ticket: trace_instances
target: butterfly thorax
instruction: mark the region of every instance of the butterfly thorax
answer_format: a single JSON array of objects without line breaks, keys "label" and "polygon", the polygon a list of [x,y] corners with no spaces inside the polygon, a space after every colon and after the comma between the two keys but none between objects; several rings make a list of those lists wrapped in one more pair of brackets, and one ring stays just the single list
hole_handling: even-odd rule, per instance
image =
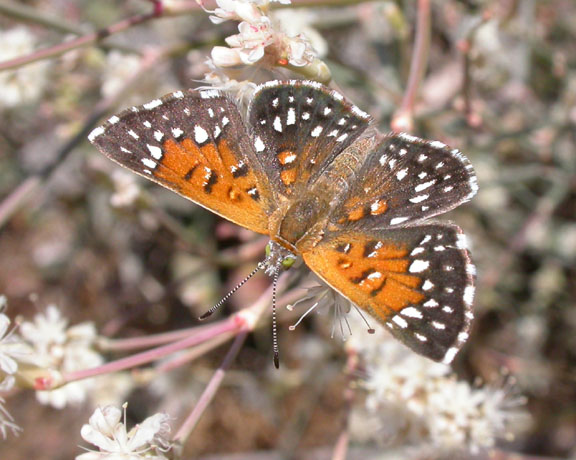
[{"label": "butterfly thorax", "polygon": [[316,244],[322,238],[322,229],[324,228],[329,209],[329,205],[328,201],[319,196],[310,194],[294,201],[288,202],[274,213],[271,218],[270,229],[271,239],[288,250],[295,254],[299,254],[308,248]]}]

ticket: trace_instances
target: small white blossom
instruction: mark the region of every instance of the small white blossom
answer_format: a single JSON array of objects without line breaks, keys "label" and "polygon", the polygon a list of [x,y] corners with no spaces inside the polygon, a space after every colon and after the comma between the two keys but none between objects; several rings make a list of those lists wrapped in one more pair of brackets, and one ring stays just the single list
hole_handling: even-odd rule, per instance
[{"label": "small white blossom", "polygon": [[[24,322],[21,326],[21,333],[23,338],[30,343],[34,350],[34,362],[36,366],[49,369],[53,369],[63,373],[71,372],[98,366],[104,362],[102,356],[93,349],[97,337],[94,325],[89,322],[79,324],[68,328],[68,321],[54,305],[49,305],[44,313],[36,314],[33,322]],[[39,402],[60,409],[69,404],[80,404],[85,400],[90,390],[94,385],[93,378],[69,383],[56,389],[45,391],[37,391],[36,395]]]},{"label": "small white blossom", "polygon": [[141,58],[136,55],[130,55],[122,53],[118,51],[111,51],[107,56],[107,61],[103,72],[101,92],[104,97],[108,98],[117,96],[118,92],[123,88],[127,81],[137,73],[141,67]]},{"label": "small white blossom", "polygon": [[140,195],[140,188],[137,183],[135,175],[116,168],[112,174],[112,179],[115,190],[110,198],[110,202],[113,207],[119,208],[132,207]]},{"label": "small white blossom", "polygon": [[[0,383],[4,377],[14,375],[18,369],[18,362],[25,360],[30,357],[32,353],[32,349],[25,344],[18,336],[10,330],[11,322],[8,316],[4,313],[6,306],[6,300],[5,296],[0,296]],[[0,391],[7,391],[1,389],[0,387]]]},{"label": "small white blossom", "polygon": [[275,37],[269,18],[263,16],[260,21],[254,23],[250,23],[246,21],[241,22],[238,27],[239,34],[230,36],[225,39],[230,48],[220,47],[214,47],[211,54],[212,59],[216,65],[224,67],[236,66],[241,64],[250,65],[260,61],[264,56],[266,47],[274,43]]},{"label": "small white blossom", "polygon": [[[1,436],[5,439],[10,431],[12,434],[16,435],[22,430],[14,421],[12,415],[8,412],[4,406],[5,401],[0,396],[0,432]],[[0,391],[4,391],[1,387]],[[9,377],[12,379],[14,377]]]},{"label": "small white blossom", "polygon": [[205,10],[208,12],[214,14],[208,17],[215,24],[219,24],[228,20],[235,20],[253,22],[258,22],[263,17],[263,13],[257,6],[255,2],[236,0],[215,0],[218,6],[214,11]]},{"label": "small white blossom", "polygon": [[[15,107],[19,105],[34,102],[41,94],[46,86],[48,63],[45,61],[39,61],[16,69],[0,72],[0,106],[9,107]],[[23,27],[16,27],[0,33],[0,62],[6,61],[14,58],[28,55],[34,51],[36,47],[36,40],[33,34]]]},{"label": "small white blossom", "polygon": [[88,423],[82,426],[81,435],[86,441],[98,447],[100,451],[91,451],[77,456],[76,460],[130,460],[147,459],[162,460],[168,458],[161,452],[167,450],[169,445],[168,434],[170,430],[167,414],[156,414],[148,418],[128,431],[122,417],[122,410],[113,406],[107,406],[95,410]]}]

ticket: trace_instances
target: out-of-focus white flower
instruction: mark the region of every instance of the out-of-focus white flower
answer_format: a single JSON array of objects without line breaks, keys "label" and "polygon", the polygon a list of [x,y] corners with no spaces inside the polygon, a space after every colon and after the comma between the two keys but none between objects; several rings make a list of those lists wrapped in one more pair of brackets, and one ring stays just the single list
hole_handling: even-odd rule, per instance
[{"label": "out-of-focus white flower", "polygon": [[116,51],[111,51],[107,56],[106,64],[103,73],[101,91],[102,95],[107,98],[116,96],[130,78],[132,78],[139,70],[141,66],[141,57],[134,55],[129,55]]},{"label": "out-of-focus white flower", "polygon": [[[4,406],[5,401],[0,396],[0,434],[4,439],[8,436],[8,432],[12,432],[12,434],[17,435],[22,429],[15,423],[13,418],[11,414],[7,410]],[[4,390],[0,388],[0,392]]]},{"label": "out-of-focus white flower", "polygon": [[235,20],[253,22],[258,22],[264,15],[255,2],[239,0],[216,0],[218,7],[212,11],[206,10],[208,12],[214,14],[209,17],[214,24],[219,24],[229,20]]},{"label": "out-of-focus white flower", "polygon": [[[94,325],[88,321],[68,328],[68,320],[63,317],[56,306],[50,304],[44,313],[36,314],[33,322],[23,322],[21,326],[21,335],[34,348],[34,364],[39,367],[56,370],[62,373],[72,372],[101,365],[104,361],[101,355],[94,350],[95,343],[97,336]],[[82,381],[72,382],[53,390],[36,392],[37,400],[43,404],[47,404],[60,409],[69,404],[81,404],[86,398],[89,391],[94,385],[94,379],[87,379]]]},{"label": "out-of-focus white flower", "polygon": [[147,418],[128,432],[122,417],[122,410],[113,406],[107,406],[95,410],[88,423],[82,426],[81,435],[86,441],[98,447],[100,451],[91,451],[77,456],[75,460],[136,460],[140,459],[155,460],[168,459],[162,452],[167,450],[169,446],[168,434],[170,430],[167,414],[156,414]]},{"label": "out-of-focus white flower", "polygon": [[317,56],[322,57],[326,56],[328,49],[328,44],[321,34],[312,26],[316,22],[320,13],[315,13],[309,10],[303,9],[282,9],[273,11],[271,14],[274,20],[278,21],[281,25],[284,32],[290,37],[295,37],[304,36],[306,40],[308,48],[314,51]]},{"label": "out-of-focus white flower", "polygon": [[[9,107],[14,107],[19,105],[33,102],[40,96],[44,89],[47,81],[48,62],[44,61],[39,61],[22,67],[17,69],[0,72],[0,106]],[[34,51],[36,44],[36,40],[33,34],[23,27],[16,27],[0,33],[0,62],[27,55]]]},{"label": "out-of-focus white flower", "polygon": [[110,200],[111,205],[117,208],[132,207],[140,194],[140,188],[136,180],[136,176],[134,174],[128,173],[120,169],[115,169],[112,175],[112,179],[115,190],[113,194],[111,195]]},{"label": "out-of-focus white flower", "polygon": [[[523,398],[514,395],[511,387],[504,385],[495,385],[479,388],[458,380],[447,365],[436,363],[412,352],[394,340],[383,336],[382,340],[370,341],[372,345],[358,348],[364,359],[367,376],[362,383],[367,392],[364,406],[356,408],[360,415],[352,419],[357,421],[367,417],[375,422],[371,424],[370,433],[366,431],[366,425],[362,424],[360,436],[364,439],[383,440],[390,444],[431,445],[438,449],[476,451],[493,447],[497,439],[511,437],[515,431],[522,429],[527,419],[521,407],[524,403]],[[360,431],[352,425],[352,435]]]},{"label": "out-of-focus white flower", "polygon": [[[10,329],[11,322],[8,316],[4,313],[7,304],[6,297],[2,295],[0,298],[0,384],[7,377],[14,375],[18,369],[18,362],[28,359],[32,354],[32,349],[28,346],[14,333]],[[0,391],[7,391],[5,389],[0,388]]]}]

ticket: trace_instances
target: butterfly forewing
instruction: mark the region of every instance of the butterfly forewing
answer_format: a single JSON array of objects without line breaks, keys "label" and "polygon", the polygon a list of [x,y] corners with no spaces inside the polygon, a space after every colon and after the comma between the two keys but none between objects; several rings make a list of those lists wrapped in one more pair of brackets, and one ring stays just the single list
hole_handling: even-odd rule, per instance
[{"label": "butterfly forewing", "polygon": [[178,193],[236,223],[260,233],[268,233],[268,215],[274,208],[270,185],[263,172],[236,106],[232,101],[218,91],[201,91],[177,92],[139,107],[133,107],[116,116],[110,118],[107,123],[93,131],[89,138],[104,154],[120,164]]},{"label": "butterfly forewing", "polygon": [[451,225],[432,224],[409,228],[405,228],[382,231],[346,232],[330,232],[313,248],[302,255],[306,264],[337,291],[370,314],[389,329],[393,335],[418,353],[439,361],[450,362],[467,337],[472,316],[471,307],[474,291],[474,268],[470,261],[464,237],[458,227]]},{"label": "butterfly forewing", "polygon": [[406,134],[392,134],[387,136],[369,153],[344,191],[338,198],[337,205],[331,215],[331,222],[345,227],[356,223],[362,227],[377,228],[390,228],[413,224],[431,217],[448,211],[471,198],[477,191],[476,177],[470,163],[459,151],[452,149],[440,142],[428,142]]},{"label": "butterfly forewing", "polygon": [[290,197],[306,192],[310,186],[333,160],[365,130],[370,121],[370,117],[355,106],[346,101],[340,94],[317,83],[302,81],[280,82],[275,81],[262,85],[258,90],[249,108],[249,119],[253,132],[255,147],[278,194]]}]

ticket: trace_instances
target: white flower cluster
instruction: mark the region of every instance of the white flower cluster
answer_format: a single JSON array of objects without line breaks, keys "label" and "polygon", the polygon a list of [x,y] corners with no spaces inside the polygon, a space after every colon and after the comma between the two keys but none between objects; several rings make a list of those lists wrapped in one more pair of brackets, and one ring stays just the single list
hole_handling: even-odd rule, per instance
[{"label": "white flower cluster", "polygon": [[[0,295],[0,394],[11,390],[14,386],[15,380],[15,376],[18,370],[18,361],[27,355],[29,350],[21,343],[17,339],[12,329],[10,331],[11,321],[4,312],[6,308],[6,298]],[[21,429],[14,423],[14,419],[4,406],[5,400],[0,396],[0,432],[5,439],[9,431],[16,435]]]},{"label": "white flower cluster", "polygon": [[356,407],[353,417],[352,430],[358,440],[378,440],[393,445],[430,445],[439,450],[466,450],[474,453],[494,446],[498,438],[511,438],[528,419],[521,409],[525,399],[513,395],[510,387],[505,385],[497,386],[474,387],[464,381],[458,380],[449,366],[433,362],[414,353],[398,342],[384,337],[380,339],[350,342],[364,357],[367,377],[363,384],[367,394],[364,407]]},{"label": "white flower cluster", "polygon": [[96,409],[89,420],[89,424],[85,424],[81,430],[82,437],[88,442],[98,447],[100,451],[91,451],[77,456],[75,460],[136,460],[140,459],[153,460],[163,460],[168,458],[163,454],[169,450],[170,444],[168,436],[170,429],[167,414],[156,414],[147,418],[127,432],[125,416],[125,404],[124,406],[124,418],[122,409],[114,406],[108,406]]},{"label": "white flower cluster", "polygon": [[[21,68],[0,72],[0,107],[12,108],[17,106],[35,101],[40,95],[44,89],[47,79],[48,62],[36,62],[28,65]],[[0,33],[0,62],[27,55],[34,51],[36,44],[36,40],[33,34],[23,27],[17,27],[1,32]]]},{"label": "white flower cluster", "polygon": [[[62,316],[60,311],[55,305],[49,305],[44,312],[37,314],[32,322],[23,322],[20,327],[20,334],[22,338],[33,350],[33,361],[35,366],[42,369],[50,369],[60,373],[72,372],[101,365],[104,361],[103,357],[93,349],[98,335],[92,322],[86,322],[68,328],[68,320]],[[69,404],[79,404],[85,401],[89,391],[94,387],[94,379],[88,379],[80,381],[72,382],[58,388],[47,391],[36,391],[38,402],[60,409]]]},{"label": "white flower cluster", "polygon": [[[274,16],[268,12],[269,0],[216,0],[217,6],[214,10],[205,10],[211,14],[210,18],[213,23],[218,24],[230,20],[240,21],[238,28],[239,33],[228,37],[225,40],[228,46],[215,46],[212,50],[209,65],[211,70],[206,77],[207,81],[217,86],[222,86],[219,81],[229,87],[234,80],[230,81],[226,69],[259,64],[269,68],[279,66],[300,69],[306,74],[317,77],[318,80],[329,80],[329,72],[325,64],[318,60],[318,52],[307,37],[312,34],[320,49],[326,49],[325,43],[318,33],[314,33],[312,28],[304,24],[299,29],[305,33],[297,32],[294,24],[300,21],[291,20],[298,17],[297,13]],[[280,3],[289,4],[291,0],[280,0]],[[282,24],[290,22],[290,27],[286,27]],[[303,70],[308,68],[308,72]]]}]

